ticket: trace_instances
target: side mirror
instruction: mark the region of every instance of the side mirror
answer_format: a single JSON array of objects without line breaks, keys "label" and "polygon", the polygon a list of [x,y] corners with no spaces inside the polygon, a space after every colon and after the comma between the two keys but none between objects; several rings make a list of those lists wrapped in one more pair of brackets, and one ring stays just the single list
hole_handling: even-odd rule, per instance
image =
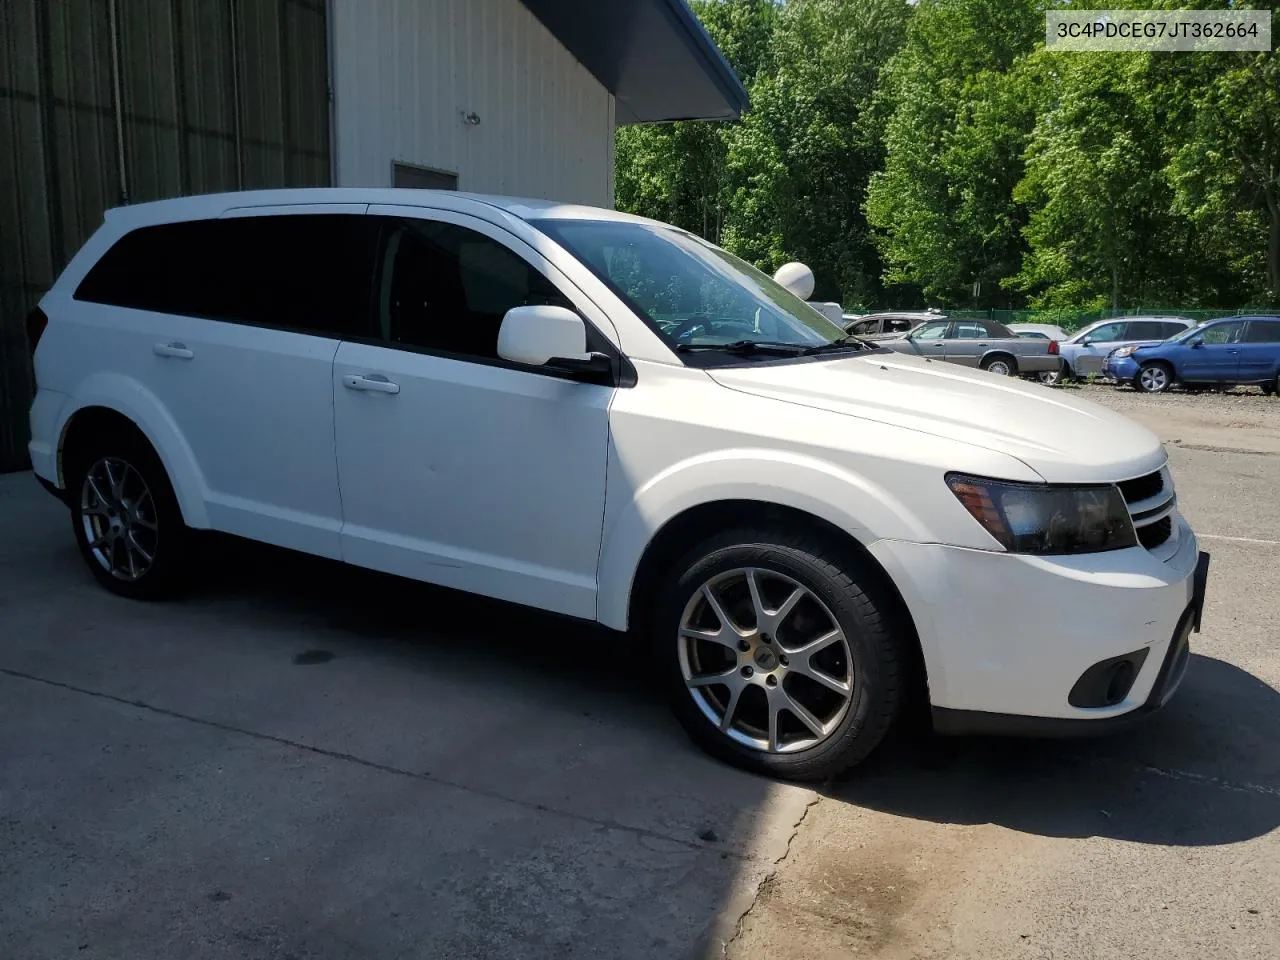
[{"label": "side mirror", "polygon": [[1088,346],[1093,343],[1093,339],[1090,337],[1084,337],[1080,342],[1080,346]]},{"label": "side mirror", "polygon": [[579,315],[567,308],[551,305],[518,306],[507,311],[500,326],[497,348],[498,355],[503,359],[533,366],[547,366],[597,376],[612,372],[612,362],[605,354],[587,353],[585,323]]},{"label": "side mirror", "polygon": [[1205,342],[1203,336],[1198,336],[1191,339],[1190,346],[1194,348],[1198,348],[1203,346]]},{"label": "side mirror", "polygon": [[815,281],[812,270],[803,263],[795,262],[789,262],[778,269],[774,276],[774,280],[798,298],[807,301],[814,291]]}]

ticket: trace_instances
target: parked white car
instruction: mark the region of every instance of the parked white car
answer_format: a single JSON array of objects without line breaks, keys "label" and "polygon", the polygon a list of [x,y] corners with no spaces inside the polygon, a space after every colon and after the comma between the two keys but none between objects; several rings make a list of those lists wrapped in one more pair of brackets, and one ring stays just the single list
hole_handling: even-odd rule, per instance
[{"label": "parked white car", "polygon": [[[864,345],[743,260],[669,225],[601,209],[421,190],[327,189],[191,197],[112,210],[30,317],[38,391],[30,411],[34,471],[69,507],[75,537],[92,574],[108,589],[136,599],[169,595],[190,578],[194,530],[215,530],[628,630],[635,668],[634,682],[668,689],[678,718],[701,746],[734,763],[793,779],[829,778],[867,756],[918,690],[943,732],[1083,730],[1127,720],[1164,704],[1181,680],[1202,606],[1208,559],[1179,513],[1163,447],[1148,430],[1106,409],[1007,378]],[[554,632],[537,638],[556,657]]]},{"label": "parked white car", "polygon": [[1155,343],[1183,333],[1194,325],[1193,321],[1177,316],[1134,316],[1094,322],[1074,334],[1059,346],[1063,363],[1061,372],[1041,374],[1039,378],[1044,383],[1053,384],[1060,381],[1102,375],[1107,356],[1118,349],[1145,343]]},{"label": "parked white car", "polygon": [[1008,324],[1008,328],[1018,336],[1056,341],[1060,343],[1068,339],[1069,335],[1060,327],[1056,325],[1033,323],[1016,323]]}]

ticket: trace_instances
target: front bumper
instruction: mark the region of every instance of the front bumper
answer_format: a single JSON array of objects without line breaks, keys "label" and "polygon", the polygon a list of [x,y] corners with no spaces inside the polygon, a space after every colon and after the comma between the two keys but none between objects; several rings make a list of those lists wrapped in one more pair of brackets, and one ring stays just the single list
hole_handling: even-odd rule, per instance
[{"label": "front bumper", "polygon": [[[1182,676],[1165,670],[1186,634],[1198,627],[1206,571],[1194,535],[1179,515],[1174,515],[1176,543],[1168,545],[1165,561],[1141,548],[1072,557],[1033,557],[928,544],[881,540],[869,548],[895,581],[914,619],[925,660],[931,704],[943,730],[999,729],[1090,725],[1122,718],[1166,701]],[[1084,673],[1098,662],[1145,650],[1138,670],[1122,699],[1107,706],[1072,706],[1070,694]]]},{"label": "front bumper", "polygon": [[1122,358],[1108,357],[1104,362],[1102,370],[1103,376],[1121,382],[1132,381],[1137,375],[1140,365],[1130,356]]}]

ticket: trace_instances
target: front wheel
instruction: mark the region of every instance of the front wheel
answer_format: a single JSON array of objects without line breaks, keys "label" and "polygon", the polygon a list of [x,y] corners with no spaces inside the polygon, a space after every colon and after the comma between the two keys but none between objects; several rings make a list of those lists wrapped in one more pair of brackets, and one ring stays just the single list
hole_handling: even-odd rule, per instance
[{"label": "front wheel", "polygon": [[1135,387],[1142,392],[1154,394],[1165,392],[1172,386],[1173,378],[1168,367],[1159,363],[1147,363],[1141,367],[1134,381]]},{"label": "front wheel", "polygon": [[794,780],[830,779],[864,759],[883,739],[899,709],[903,693],[902,638],[892,631],[887,604],[864,571],[822,540],[793,539],[765,530],[742,530],[711,539],[688,554],[660,591],[652,638],[657,658],[666,662],[674,712],[691,738],[712,755],[741,767]]}]

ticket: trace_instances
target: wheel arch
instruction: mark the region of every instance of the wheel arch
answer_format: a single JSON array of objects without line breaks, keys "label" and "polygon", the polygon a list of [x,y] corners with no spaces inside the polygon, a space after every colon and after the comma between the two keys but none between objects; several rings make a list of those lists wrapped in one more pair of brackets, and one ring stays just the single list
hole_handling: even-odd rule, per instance
[{"label": "wheel arch", "polygon": [[992,362],[998,359],[1007,361],[1011,363],[1015,373],[1020,370],[1020,364],[1016,355],[1008,350],[1000,348],[990,349],[979,358],[979,368],[984,369]]},{"label": "wheel arch", "polygon": [[204,484],[193,454],[178,428],[156,397],[138,383],[116,375],[103,375],[93,379],[64,407],[56,430],[57,442],[55,453],[57,485],[65,491],[67,487],[66,464],[67,450],[95,431],[114,427],[134,430],[147,442],[162,464],[172,486],[185,524],[194,528],[207,528],[209,524],[203,494]]},{"label": "wheel arch", "polygon": [[858,537],[827,519],[799,508],[768,501],[748,499],[727,499],[702,503],[688,508],[667,520],[648,542],[636,568],[627,597],[625,629],[641,632],[648,630],[648,617],[653,608],[652,599],[664,575],[683,554],[702,540],[726,529],[756,525],[806,531],[830,544],[835,551],[845,554],[861,575],[871,579],[873,592],[888,604],[887,614],[896,629],[903,632],[909,670],[908,701],[913,706],[928,704],[928,671],[916,624],[902,593],[890,574]]}]

